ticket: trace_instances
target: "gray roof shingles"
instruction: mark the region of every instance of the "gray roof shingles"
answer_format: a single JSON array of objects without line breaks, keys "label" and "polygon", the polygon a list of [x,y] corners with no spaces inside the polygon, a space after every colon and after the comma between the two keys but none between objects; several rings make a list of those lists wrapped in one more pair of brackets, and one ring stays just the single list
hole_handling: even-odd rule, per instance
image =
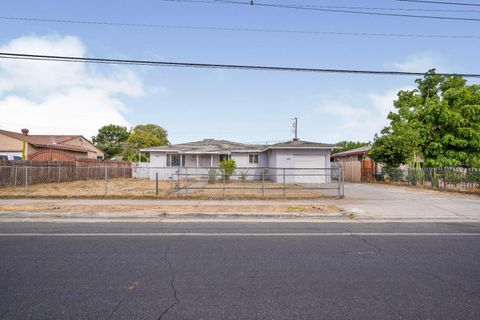
[{"label": "gray roof shingles", "polygon": [[246,144],[224,140],[204,139],[204,140],[186,143],[142,149],[141,151],[145,152],[164,151],[169,152],[167,151],[186,153],[217,153],[237,151],[244,152],[260,152],[268,149],[297,148],[323,148],[330,149],[334,147],[334,145],[314,142],[300,141],[288,141],[271,145]]}]

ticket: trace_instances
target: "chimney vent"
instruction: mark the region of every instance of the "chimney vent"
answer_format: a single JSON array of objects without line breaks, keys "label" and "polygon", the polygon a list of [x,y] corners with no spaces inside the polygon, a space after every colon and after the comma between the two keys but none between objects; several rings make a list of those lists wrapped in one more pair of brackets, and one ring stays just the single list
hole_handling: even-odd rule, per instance
[{"label": "chimney vent", "polygon": [[29,131],[27,128],[22,128],[24,129],[21,129],[22,134],[27,135],[28,135]]}]

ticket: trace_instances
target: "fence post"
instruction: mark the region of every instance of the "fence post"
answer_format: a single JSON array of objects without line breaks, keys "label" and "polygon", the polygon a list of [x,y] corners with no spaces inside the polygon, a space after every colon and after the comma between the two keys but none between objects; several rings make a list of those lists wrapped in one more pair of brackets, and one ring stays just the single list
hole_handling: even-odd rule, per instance
[{"label": "fence post", "polygon": [[339,199],[343,198],[343,192],[344,194],[343,186],[343,182],[344,180],[342,167],[341,166],[337,168],[338,172],[338,194],[337,198]]},{"label": "fence post", "polygon": [[159,193],[158,182],[158,172],[156,172],[156,193],[157,197]]},{"label": "fence post", "polygon": [[107,196],[108,188],[108,166],[103,167],[105,168],[104,178],[105,180],[105,186],[104,195]]},{"label": "fence post", "polygon": [[24,193],[25,197],[27,196],[28,192],[28,168],[26,165],[25,170],[25,178]]},{"label": "fence post", "polygon": [[287,169],[283,168],[283,196],[285,199],[286,195],[286,170]]},{"label": "fence post", "polygon": [[14,185],[16,188],[17,183],[18,169],[18,167],[17,166],[13,167],[15,168],[14,181]]},{"label": "fence post", "polygon": [[177,172],[177,182],[175,186],[176,190],[176,196],[178,199],[179,194],[180,184],[180,169],[178,169]]},{"label": "fence post", "polygon": [[57,182],[60,183],[60,179],[62,178],[60,178],[61,172],[61,166],[59,163],[58,170]]},{"label": "fence post", "polygon": [[265,185],[264,187],[265,177],[265,173],[263,170],[261,175],[262,177],[262,198],[264,198],[264,189]]},{"label": "fence post", "polygon": [[188,190],[189,184],[189,178],[188,169],[186,169],[185,174],[186,181],[185,190],[185,195],[188,199],[189,188]]},{"label": "fence post", "polygon": [[223,198],[225,198],[225,179],[226,181],[225,173],[225,169],[222,170],[223,182]]}]

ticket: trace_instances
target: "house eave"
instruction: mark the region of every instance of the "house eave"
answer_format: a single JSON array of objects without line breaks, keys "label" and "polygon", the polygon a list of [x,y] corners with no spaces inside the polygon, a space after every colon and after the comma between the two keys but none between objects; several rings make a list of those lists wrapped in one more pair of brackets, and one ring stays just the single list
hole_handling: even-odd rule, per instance
[{"label": "house eave", "polygon": [[308,150],[306,149],[315,150],[331,150],[335,148],[336,147],[268,147],[264,150],[274,149],[278,150],[279,149],[288,149],[290,150],[299,149]]}]

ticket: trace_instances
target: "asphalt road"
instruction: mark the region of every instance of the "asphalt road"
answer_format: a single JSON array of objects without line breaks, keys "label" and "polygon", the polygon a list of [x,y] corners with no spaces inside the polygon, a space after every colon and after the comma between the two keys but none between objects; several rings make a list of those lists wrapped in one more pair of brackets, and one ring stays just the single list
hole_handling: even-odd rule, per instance
[{"label": "asphalt road", "polygon": [[411,223],[239,223],[44,223],[25,222],[21,223],[0,223],[0,319],[480,319],[480,224],[468,223],[449,224]]}]

